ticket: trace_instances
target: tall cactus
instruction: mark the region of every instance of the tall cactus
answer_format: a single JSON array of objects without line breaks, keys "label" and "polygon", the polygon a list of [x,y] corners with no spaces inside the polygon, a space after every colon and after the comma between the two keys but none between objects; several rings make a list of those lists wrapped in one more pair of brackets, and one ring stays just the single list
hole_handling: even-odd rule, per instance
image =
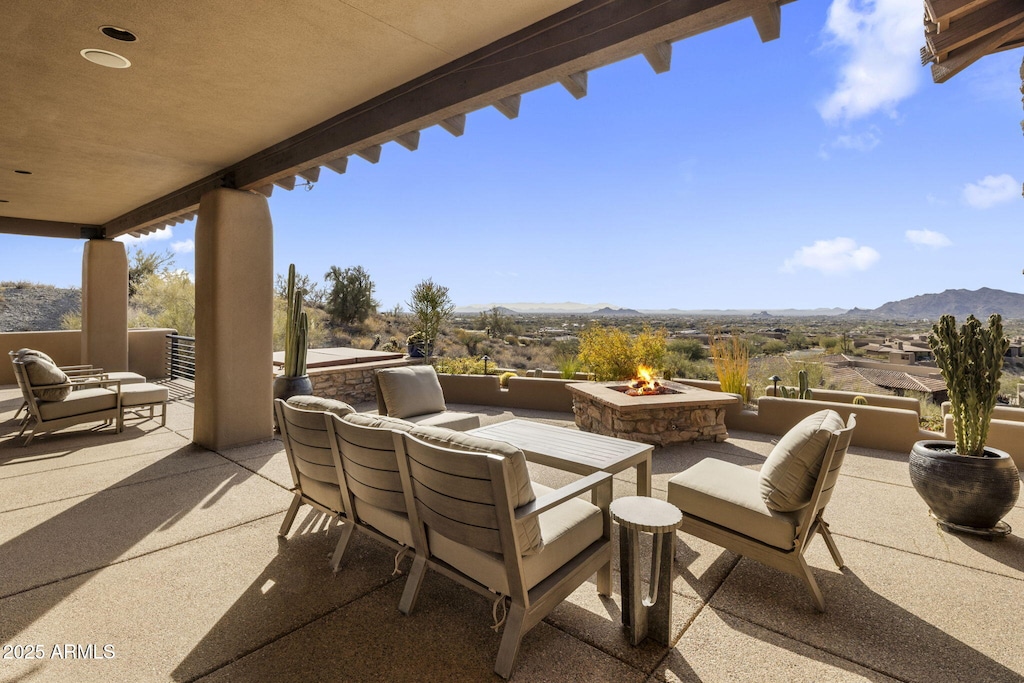
[{"label": "tall cactus", "polygon": [[957,454],[983,456],[990,423],[999,391],[1003,360],[1010,341],[1004,336],[1001,315],[994,314],[989,317],[987,330],[975,316],[969,315],[965,323],[957,330],[955,316],[942,315],[929,337],[929,343],[947,386],[953,419]]},{"label": "tall cactus", "polygon": [[800,370],[798,373],[798,389],[794,389],[784,386],[779,387],[779,393],[783,398],[792,399],[811,400],[813,397],[813,393],[809,386],[809,378],[807,370]]},{"label": "tall cactus", "polygon": [[306,374],[307,341],[308,333],[308,319],[303,307],[304,290],[295,288],[295,264],[290,264],[289,268],[287,286],[287,314],[285,338],[285,353],[284,376],[289,377],[298,377]]}]

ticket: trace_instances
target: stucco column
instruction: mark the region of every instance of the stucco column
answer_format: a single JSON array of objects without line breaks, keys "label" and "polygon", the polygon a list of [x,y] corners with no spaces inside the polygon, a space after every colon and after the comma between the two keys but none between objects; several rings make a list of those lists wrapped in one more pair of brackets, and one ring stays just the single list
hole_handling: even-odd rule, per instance
[{"label": "stucco column", "polygon": [[92,239],[85,243],[83,254],[81,362],[91,364],[109,371],[128,371],[128,264],[124,244],[114,240]]},{"label": "stucco column", "polygon": [[272,224],[267,200],[263,195],[222,188],[205,193],[201,198],[195,238],[196,304],[196,362],[194,442],[210,449],[221,449],[272,438],[273,324],[273,250]]}]

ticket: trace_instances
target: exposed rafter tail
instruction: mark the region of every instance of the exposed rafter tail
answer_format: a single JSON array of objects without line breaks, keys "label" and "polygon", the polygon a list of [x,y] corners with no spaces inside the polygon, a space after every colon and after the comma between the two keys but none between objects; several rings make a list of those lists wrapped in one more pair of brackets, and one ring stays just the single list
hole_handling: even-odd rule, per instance
[{"label": "exposed rafter tail", "polygon": [[559,79],[559,83],[576,99],[581,99],[587,95],[588,79],[588,72],[584,71],[580,71],[566,76]]},{"label": "exposed rafter tail", "polygon": [[654,71],[658,74],[664,73],[669,71],[671,66],[672,44],[668,42],[659,42],[642,51],[644,56]]}]

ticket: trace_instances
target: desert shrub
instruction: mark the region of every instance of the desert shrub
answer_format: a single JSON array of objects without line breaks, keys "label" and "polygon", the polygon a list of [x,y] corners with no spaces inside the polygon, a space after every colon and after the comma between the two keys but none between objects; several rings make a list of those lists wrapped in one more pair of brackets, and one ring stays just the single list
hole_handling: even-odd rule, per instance
[{"label": "desert shrub", "polygon": [[573,379],[577,373],[582,371],[583,367],[579,359],[575,357],[562,357],[557,360],[557,368],[562,379]]},{"label": "desert shrub", "polygon": [[[438,373],[451,374],[484,374],[484,363],[483,359],[462,357],[446,358],[437,358],[434,363],[434,367]],[[495,363],[489,362],[487,365],[487,374],[498,374],[498,369]]]},{"label": "desert shrub", "polygon": [[668,342],[666,349],[669,354],[675,354],[686,359],[695,361],[700,360],[705,360],[708,356],[708,351],[698,339],[676,339]]},{"label": "desert shrub", "polygon": [[738,336],[723,337],[720,332],[709,334],[709,342],[712,361],[723,392],[735,393],[747,397],[747,381],[749,369],[749,351],[745,342]]},{"label": "desert shrub", "polygon": [[451,319],[455,307],[449,295],[449,288],[435,283],[431,278],[418,283],[414,288],[408,305],[415,321],[416,330],[423,333],[425,338],[428,352],[432,351],[444,324]]},{"label": "desert shrub", "polygon": [[133,311],[129,318],[129,327],[161,327],[176,329],[179,335],[195,336],[195,286],[187,272],[181,271],[165,271],[151,274],[139,284],[133,302]]},{"label": "desert shrub", "polygon": [[518,338],[515,334],[509,334],[504,336],[504,342],[509,345],[516,346],[522,346]]},{"label": "desert shrub", "polygon": [[74,311],[68,311],[61,316],[60,323],[60,328],[64,330],[82,330],[82,315],[80,311],[76,310]]},{"label": "desert shrub", "polygon": [[763,355],[779,355],[785,353],[788,348],[786,343],[777,339],[768,339],[763,345],[760,350]]},{"label": "desert shrub", "polygon": [[455,338],[462,344],[466,346],[467,353],[471,356],[478,356],[478,347],[480,343],[487,340],[487,336],[481,332],[463,329],[455,329],[454,334]]},{"label": "desert shrub", "polygon": [[[308,319],[307,348],[322,348],[327,345],[329,338],[327,330],[328,316],[323,310],[309,307],[303,307]],[[273,347],[276,352],[284,349],[287,324],[287,302],[284,296],[279,297],[275,296],[273,307]],[[338,346],[348,346],[350,343],[345,343]],[[337,339],[331,341],[337,344]]]},{"label": "desert shrub", "polygon": [[373,298],[375,286],[367,272],[360,266],[350,267],[343,270],[336,266],[332,266],[325,276],[325,280],[330,289],[326,297],[325,307],[335,325],[346,325],[363,322],[376,312],[379,302]]},{"label": "desert shrub", "polygon": [[134,298],[145,281],[153,275],[169,271],[174,264],[174,256],[169,250],[161,253],[143,251],[141,247],[135,247],[131,252],[129,259],[129,269],[128,282],[129,298]]},{"label": "desert shrub", "polygon": [[580,349],[578,357],[583,366],[600,381],[628,379],[634,376],[637,366],[641,364],[656,368],[662,367],[666,348],[666,332],[662,330],[654,331],[646,324],[641,332],[634,337],[617,328],[609,328],[599,325],[593,325],[580,334]]},{"label": "desert shrub", "polygon": [[676,357],[670,362],[666,362],[664,372],[666,378],[672,377],[684,379],[716,380],[717,376],[715,369],[711,361],[705,360],[690,360],[686,358]]},{"label": "desert shrub", "polygon": [[801,350],[809,347],[809,341],[804,333],[797,331],[793,331],[788,333],[786,341],[788,347],[793,350]]},{"label": "desert shrub", "polygon": [[482,311],[479,315],[479,324],[481,329],[484,329],[489,336],[497,338],[503,338],[510,334],[517,335],[521,333],[521,326],[516,323],[510,315],[506,314],[498,307],[494,307],[489,311]]}]

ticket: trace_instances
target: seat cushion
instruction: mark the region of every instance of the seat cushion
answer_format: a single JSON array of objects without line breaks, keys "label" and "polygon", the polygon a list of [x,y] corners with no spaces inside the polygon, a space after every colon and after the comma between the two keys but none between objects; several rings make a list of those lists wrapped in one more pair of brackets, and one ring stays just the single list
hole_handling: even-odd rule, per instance
[{"label": "seat cushion", "polygon": [[104,373],[109,380],[115,380],[120,381],[122,387],[128,385],[146,383],[147,379],[145,376],[137,373],[126,371],[118,371],[116,372],[106,372]]},{"label": "seat cushion", "polygon": [[[574,498],[537,516],[544,549],[540,552],[522,557],[526,588],[531,589],[603,536],[603,522],[601,510],[584,499]],[[431,553],[493,591],[508,595],[509,587],[504,564],[500,556],[463,545],[428,529],[428,541]],[[540,484],[533,484],[538,495],[549,493],[553,490]]]},{"label": "seat cushion", "polygon": [[415,425],[411,422],[397,418],[366,413],[357,413],[353,412],[343,416],[344,420],[358,426],[396,430],[406,432],[412,429]]},{"label": "seat cushion", "polygon": [[297,395],[287,399],[288,405],[305,410],[327,412],[343,417],[348,414],[355,412],[355,409],[349,404],[339,400],[323,397],[303,395]]},{"label": "seat cushion", "polygon": [[[57,385],[69,383],[69,377],[51,361],[37,354],[24,354],[22,360],[28,380],[34,389],[50,385]],[[42,401],[62,401],[71,393],[72,387],[67,386],[50,389],[34,390],[34,396]]]},{"label": "seat cushion", "polygon": [[800,509],[809,503],[832,432],[843,429],[845,425],[841,417],[833,410],[825,409],[808,416],[799,422],[782,437],[769,455],[760,472],[760,493],[769,508],[780,511],[791,511]]},{"label": "seat cushion", "polygon": [[406,420],[417,425],[443,427],[457,431],[467,431],[481,426],[479,416],[475,414],[455,411],[445,411],[437,413],[432,413],[407,417]]},{"label": "seat cushion", "polygon": [[109,409],[117,409],[117,394],[113,390],[102,388],[89,388],[75,391],[62,401],[44,402],[39,402],[39,412],[43,420],[52,420],[67,417],[87,414]]},{"label": "seat cushion", "polygon": [[404,418],[411,416],[442,412],[446,409],[443,392],[433,366],[409,366],[403,367],[379,369],[376,374],[388,416]]},{"label": "seat cushion", "polygon": [[165,403],[168,399],[168,390],[166,387],[149,383],[133,383],[121,386],[121,404],[125,407],[151,405],[159,403]]},{"label": "seat cushion", "polygon": [[708,457],[668,481],[667,500],[687,515],[699,518],[781,549],[788,550],[793,548],[799,514],[792,512],[782,512],[770,509],[760,495],[759,472],[735,464]]},{"label": "seat cushion", "polygon": [[[440,427],[416,426],[408,434],[433,445],[460,451],[493,454],[506,458],[511,466],[513,497],[511,503],[514,509],[535,500],[536,496],[530,477],[525,456],[522,450],[508,443],[464,433]],[[536,517],[517,523],[520,546],[524,554],[539,552],[543,545],[543,539],[539,522]]]},{"label": "seat cushion", "polygon": [[410,547],[414,545],[410,524],[407,515],[371,505],[361,500],[355,500],[355,507],[358,518],[361,522],[372,527],[384,535],[402,544]]}]

